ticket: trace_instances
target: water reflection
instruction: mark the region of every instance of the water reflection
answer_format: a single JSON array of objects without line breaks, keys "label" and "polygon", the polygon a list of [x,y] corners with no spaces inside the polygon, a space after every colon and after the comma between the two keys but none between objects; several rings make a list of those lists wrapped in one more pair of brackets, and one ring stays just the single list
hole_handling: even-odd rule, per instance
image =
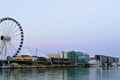
[{"label": "water reflection", "polygon": [[113,68],[111,69],[112,68],[108,69],[94,68],[70,68],[68,69],[0,69],[0,80],[118,80],[120,79],[119,75],[120,73],[120,69],[115,68],[114,70]]},{"label": "water reflection", "polygon": [[64,70],[64,79],[62,80],[76,80],[80,79],[83,80],[89,80],[89,75],[88,77],[89,73],[89,69],[85,68],[87,69],[84,68],[84,69],[73,68],[75,69],[70,69]]},{"label": "water reflection", "polygon": [[95,74],[96,73],[95,77],[96,75],[96,80],[120,80],[120,75],[119,77],[120,71],[120,69],[118,68],[100,68],[96,69],[96,70]]}]

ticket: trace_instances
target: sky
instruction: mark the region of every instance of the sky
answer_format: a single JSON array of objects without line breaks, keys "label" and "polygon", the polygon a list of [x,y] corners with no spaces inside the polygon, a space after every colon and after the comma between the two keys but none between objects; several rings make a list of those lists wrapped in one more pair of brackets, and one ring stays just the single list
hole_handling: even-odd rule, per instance
[{"label": "sky", "polygon": [[35,48],[39,48],[41,51],[46,52],[56,51],[71,50],[79,50],[87,53],[91,55],[94,54],[98,54],[116,56],[120,56],[120,9],[119,11],[120,5],[119,6],[120,1],[118,0],[1,0],[0,3],[0,18],[9,16],[10,17],[14,18],[18,21],[19,21],[22,26],[24,30],[25,36],[24,47]]}]

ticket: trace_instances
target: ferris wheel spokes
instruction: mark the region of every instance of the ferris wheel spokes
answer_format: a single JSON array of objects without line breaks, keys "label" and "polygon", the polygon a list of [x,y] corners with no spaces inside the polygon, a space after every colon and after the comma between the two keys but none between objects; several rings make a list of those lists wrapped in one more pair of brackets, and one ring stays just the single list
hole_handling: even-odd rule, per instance
[{"label": "ferris wheel spokes", "polygon": [[7,17],[5,18],[0,19],[0,55],[2,58],[0,59],[3,59],[4,56],[4,59],[8,58],[6,57],[10,55],[13,56],[18,54],[22,48],[23,45],[24,35],[22,27],[19,23],[19,21],[18,23],[15,19]]}]

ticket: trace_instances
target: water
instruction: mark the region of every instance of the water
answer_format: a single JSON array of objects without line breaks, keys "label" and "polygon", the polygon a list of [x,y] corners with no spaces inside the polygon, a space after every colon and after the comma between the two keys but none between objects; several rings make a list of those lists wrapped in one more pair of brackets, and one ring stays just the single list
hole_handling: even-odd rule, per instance
[{"label": "water", "polygon": [[120,70],[119,68],[105,69],[88,68],[71,68],[69,69],[1,69],[0,72],[0,80],[120,80]]}]

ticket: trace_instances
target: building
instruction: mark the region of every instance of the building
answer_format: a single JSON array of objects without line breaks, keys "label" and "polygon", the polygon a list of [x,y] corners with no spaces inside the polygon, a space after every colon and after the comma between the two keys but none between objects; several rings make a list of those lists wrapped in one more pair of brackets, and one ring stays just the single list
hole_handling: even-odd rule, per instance
[{"label": "building", "polygon": [[32,56],[28,55],[18,55],[20,56],[16,56],[16,61],[32,61]]},{"label": "building", "polygon": [[48,54],[49,60],[50,61],[52,62],[50,63],[57,64],[71,64],[75,65],[82,64],[88,64],[89,59],[89,55],[82,52],[76,51],[66,51],[68,52],[64,52],[56,53]]},{"label": "building", "polygon": [[94,58],[96,57],[90,57],[89,64],[90,67],[98,67],[98,65],[96,64],[98,64],[96,59]]},{"label": "building", "polygon": [[43,53],[39,53],[38,55],[33,55],[32,57],[33,61],[39,61],[45,59],[43,60],[48,59],[48,56],[47,55]]},{"label": "building", "polygon": [[72,63],[73,64],[88,64],[89,59],[89,55],[82,52],[76,51],[69,51],[67,52],[63,52],[63,55],[64,59],[69,59]]},{"label": "building", "polygon": [[65,58],[64,57],[63,52],[58,52],[60,53],[54,53],[48,54],[49,60],[48,58],[49,63],[54,64],[71,64],[71,61],[69,59]]},{"label": "building", "polygon": [[38,56],[32,56],[32,61],[37,61],[38,60]]},{"label": "building", "polygon": [[110,66],[117,65],[119,62],[119,58],[118,57],[114,57],[102,55],[95,55],[95,60],[97,61],[97,65],[102,66]]},{"label": "building", "polygon": [[49,53],[48,56],[50,58],[63,58],[63,54],[61,53]]}]

